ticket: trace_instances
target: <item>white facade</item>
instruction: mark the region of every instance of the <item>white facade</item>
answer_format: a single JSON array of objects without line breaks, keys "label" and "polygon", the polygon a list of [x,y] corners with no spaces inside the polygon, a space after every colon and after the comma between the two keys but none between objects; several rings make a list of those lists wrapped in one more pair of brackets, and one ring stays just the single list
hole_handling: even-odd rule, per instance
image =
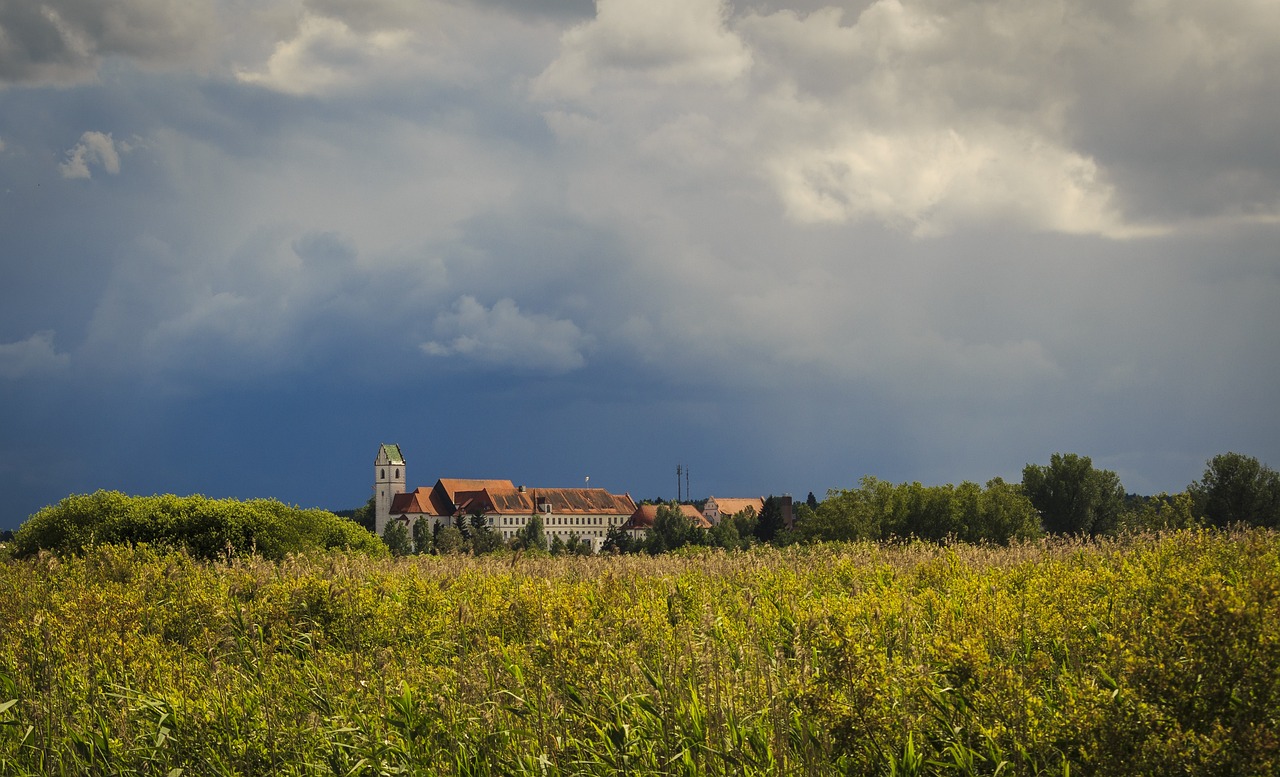
[{"label": "white facade", "polygon": [[[546,539],[549,544],[557,535],[563,543],[576,535],[579,540],[588,544],[593,553],[601,549],[610,530],[623,524],[629,516],[619,515],[577,515],[548,512],[540,514]],[[516,538],[518,532],[528,525],[533,514],[498,514],[486,513],[484,517],[488,528],[495,532],[507,543]],[[432,532],[437,527],[453,526],[453,518],[421,514],[406,514],[411,536],[415,524],[420,520],[426,521]],[[471,519],[468,515],[463,519],[468,525]]]}]

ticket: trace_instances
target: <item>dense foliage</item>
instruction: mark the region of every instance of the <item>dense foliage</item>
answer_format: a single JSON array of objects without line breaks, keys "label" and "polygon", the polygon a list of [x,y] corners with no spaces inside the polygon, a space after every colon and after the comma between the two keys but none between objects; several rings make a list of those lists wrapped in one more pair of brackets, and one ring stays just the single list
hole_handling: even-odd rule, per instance
[{"label": "dense foliage", "polygon": [[252,500],[212,499],[201,496],[129,496],[113,491],[99,491],[92,494],[71,496],[32,515],[14,535],[13,556],[22,557],[44,550],[60,553],[78,553],[98,544],[144,544],[183,549],[195,558],[210,560],[236,554],[255,553],[269,559],[283,559],[287,554],[343,548],[379,555],[386,554],[382,542],[358,525],[324,510],[295,508],[273,500]]},{"label": "dense foliage", "polygon": [[1189,486],[1188,491],[1194,501],[1196,513],[1204,518],[1208,525],[1223,527],[1238,522],[1280,529],[1280,474],[1260,462],[1255,458],[1236,453],[1228,453],[1210,458],[1203,478]]},{"label": "dense foliage", "polygon": [[1023,469],[1022,490],[1040,513],[1045,531],[1058,534],[1072,534],[1081,533],[1095,535],[1111,533],[1117,528],[1124,507],[1125,491],[1116,473],[1108,470],[1095,469],[1089,456],[1054,453],[1048,466],[1029,464]]},{"label": "dense foliage", "polygon": [[952,538],[970,542],[1007,543],[1012,540],[1033,538],[1040,534],[1040,519],[1034,507],[1018,487],[996,478],[987,483],[985,488],[974,483],[939,486],[924,486],[919,483],[894,484],[867,476],[858,489],[832,490],[815,511],[804,505],[798,507],[795,534],[799,540],[880,540],[911,537],[934,540]]},{"label": "dense foliage", "polygon": [[851,544],[603,558],[416,556],[392,560],[347,554],[205,563],[148,548],[96,547],[77,557],[45,555],[0,565],[0,774],[248,775],[503,774],[861,775],[964,774],[1074,775],[1277,774],[1280,756],[1280,535],[1255,530],[1236,534],[1195,531],[1103,541],[1068,539],[1009,546]]}]

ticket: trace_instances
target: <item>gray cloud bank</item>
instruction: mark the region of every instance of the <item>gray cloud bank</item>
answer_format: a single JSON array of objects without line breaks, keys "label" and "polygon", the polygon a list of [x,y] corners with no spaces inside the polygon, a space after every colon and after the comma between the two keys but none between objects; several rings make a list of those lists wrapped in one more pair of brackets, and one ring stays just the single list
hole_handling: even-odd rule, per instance
[{"label": "gray cloud bank", "polygon": [[[416,384],[442,385],[470,373],[581,388],[597,402],[635,402],[635,416],[688,401],[703,409],[680,422],[692,439],[727,426],[785,425],[775,456],[742,453],[742,481],[772,468],[845,486],[865,472],[938,481],[1006,475],[1054,450],[1078,450],[1118,469],[1135,491],[1184,486],[1210,454],[1236,447],[1280,463],[1280,420],[1263,388],[1279,379],[1280,219],[1280,7],[1268,2],[978,2],[725,3],[714,0],[602,0],[598,3],[311,2],[0,2],[0,163],[12,181],[0,247],[12,264],[61,263],[65,284],[28,274],[5,294],[0,339],[0,380],[58,366],[144,379],[188,394],[318,371],[366,380],[378,367]],[[485,389],[471,388],[467,407],[483,416]]]}]

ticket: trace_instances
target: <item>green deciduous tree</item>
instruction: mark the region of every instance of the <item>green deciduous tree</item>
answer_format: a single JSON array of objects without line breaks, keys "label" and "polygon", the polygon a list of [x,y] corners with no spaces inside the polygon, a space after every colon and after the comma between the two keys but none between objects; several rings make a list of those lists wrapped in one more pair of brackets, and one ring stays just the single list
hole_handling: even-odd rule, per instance
[{"label": "green deciduous tree", "polygon": [[1191,484],[1188,491],[1194,502],[1194,511],[1211,525],[1221,527],[1234,523],[1243,523],[1280,529],[1280,474],[1251,456],[1230,452],[1210,458],[1202,479]]},{"label": "green deciduous tree", "polygon": [[1114,531],[1124,508],[1125,493],[1117,475],[1112,471],[1094,469],[1090,457],[1055,453],[1047,466],[1027,464],[1023,472],[1022,484],[1024,492],[1040,513],[1046,531],[1058,534],[1082,534],[1098,535]]},{"label": "green deciduous tree", "polygon": [[733,550],[749,547],[750,539],[741,537],[739,533],[737,523],[732,516],[725,516],[707,532],[709,544],[713,547],[718,547]]},{"label": "green deciduous tree", "polygon": [[1172,495],[1164,493],[1149,497],[1132,497],[1120,517],[1118,528],[1123,531],[1136,532],[1191,528],[1199,526],[1202,522],[1196,517],[1193,498],[1186,492]]},{"label": "green deciduous tree", "polygon": [[466,552],[466,541],[462,531],[455,526],[441,526],[435,533],[433,542],[434,552],[438,555],[446,555]]},{"label": "green deciduous tree", "polygon": [[370,532],[374,532],[376,523],[376,498],[371,496],[366,504],[351,512],[351,520],[363,527]]},{"label": "green deciduous tree", "polygon": [[431,519],[427,518],[420,518],[414,522],[411,533],[413,541],[414,552],[418,554],[430,553],[432,549],[433,532]]},{"label": "green deciduous tree", "polygon": [[601,550],[608,553],[634,553],[639,551],[641,542],[636,539],[628,532],[619,526],[609,528]]},{"label": "green deciduous tree", "polygon": [[403,556],[408,555],[412,552],[409,531],[406,525],[399,520],[393,520],[387,523],[381,538],[393,556]]},{"label": "green deciduous tree", "polygon": [[683,512],[678,504],[673,502],[659,507],[652,527],[648,532],[646,538],[646,550],[653,555],[674,550],[687,544],[703,544],[705,540],[703,530],[694,525],[693,521]]},{"label": "green deciduous tree", "polygon": [[492,552],[502,546],[501,536],[489,526],[489,519],[482,513],[476,512],[469,516],[466,532],[467,540],[473,555],[481,555]]},{"label": "green deciduous tree", "polygon": [[525,526],[518,530],[514,539],[513,546],[518,549],[547,551],[547,542],[543,520],[540,514],[535,512],[529,519]]},{"label": "green deciduous tree", "polygon": [[735,527],[737,535],[743,540],[743,547],[748,547],[754,540],[756,536],[759,518],[754,508],[749,506],[729,517]]},{"label": "green deciduous tree", "polygon": [[590,543],[576,533],[571,533],[565,543],[564,552],[568,555],[586,556],[592,554]]},{"label": "green deciduous tree", "polygon": [[962,532],[962,538],[972,542],[984,541],[1006,544],[1012,540],[1024,540],[1039,537],[1042,533],[1040,518],[1037,510],[1018,484],[1011,484],[998,477],[987,482],[985,489],[977,495],[978,505],[972,518],[965,521],[966,527]]}]

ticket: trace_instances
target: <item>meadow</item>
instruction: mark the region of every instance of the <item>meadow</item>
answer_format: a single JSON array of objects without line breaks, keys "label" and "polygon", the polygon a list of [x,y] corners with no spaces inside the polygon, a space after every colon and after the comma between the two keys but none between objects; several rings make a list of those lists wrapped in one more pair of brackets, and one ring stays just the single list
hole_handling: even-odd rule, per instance
[{"label": "meadow", "polygon": [[340,552],[202,563],[182,553],[113,546],[0,562],[0,775],[290,775],[497,774],[864,775],[1266,775],[1280,771],[1280,535],[1261,529],[1235,532],[1184,531],[1097,541],[1057,539],[1010,546],[853,543],[647,557],[421,556],[391,559]]}]

